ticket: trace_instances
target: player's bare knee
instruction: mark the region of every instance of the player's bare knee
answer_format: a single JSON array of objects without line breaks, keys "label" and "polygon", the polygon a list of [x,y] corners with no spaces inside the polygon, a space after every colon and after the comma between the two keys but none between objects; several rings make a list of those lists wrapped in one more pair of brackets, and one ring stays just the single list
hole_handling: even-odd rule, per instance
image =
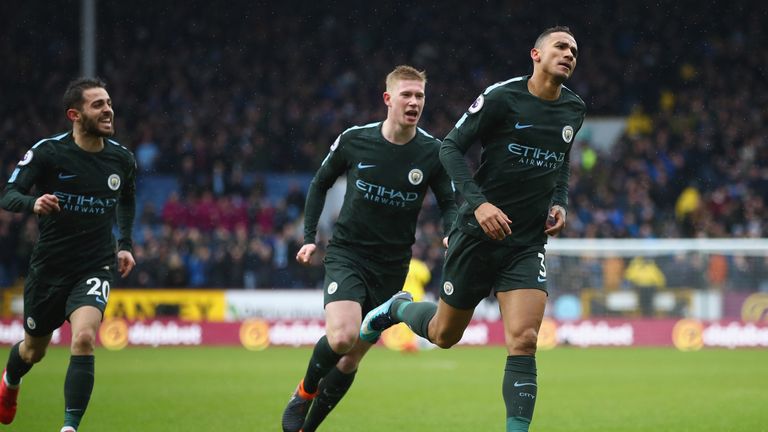
[{"label": "player's bare knee", "polygon": [[463,333],[457,333],[442,331],[438,331],[431,342],[441,348],[446,349],[450,348],[458,343],[463,335]]},{"label": "player's bare knee", "polygon": [[95,333],[90,329],[88,330],[82,330],[73,336],[71,347],[73,354],[84,355],[88,355],[93,353],[95,347],[96,337]]},{"label": "player's bare knee", "polygon": [[337,368],[343,373],[348,374],[354,372],[358,367],[361,360],[362,356],[358,355],[346,355],[341,358],[337,364]]},{"label": "player's bare knee", "polygon": [[358,338],[358,332],[356,328],[355,331],[339,331],[327,335],[328,342],[332,350],[338,354],[345,354],[351,350],[357,342]]},{"label": "player's bare knee", "polygon": [[536,353],[538,333],[534,328],[528,328],[520,332],[512,335],[508,338],[507,345],[510,352],[522,353],[532,355]]},{"label": "player's bare knee", "polygon": [[28,364],[34,364],[39,362],[46,356],[47,347],[37,348],[32,348],[28,347],[22,351],[20,349],[19,354],[23,361]]},{"label": "player's bare knee", "polygon": [[346,338],[335,341],[335,343],[331,342],[329,343],[333,351],[339,354],[345,354],[351,350],[354,346],[357,339]]}]

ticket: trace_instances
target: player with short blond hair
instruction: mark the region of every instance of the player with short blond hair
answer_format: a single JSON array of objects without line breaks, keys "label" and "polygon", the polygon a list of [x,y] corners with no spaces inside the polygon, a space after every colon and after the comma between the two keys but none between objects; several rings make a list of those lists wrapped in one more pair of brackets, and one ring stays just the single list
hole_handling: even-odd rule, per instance
[{"label": "player with short blond hair", "polygon": [[442,214],[446,234],[456,215],[456,206],[453,188],[446,172],[439,160],[440,141],[417,126],[425,104],[425,74],[409,66],[399,66],[388,75],[383,100],[388,109],[385,121],[351,127],[338,136],[312,181],[306,198],[304,244],[295,258],[302,264],[309,264],[316,247],[316,230],[327,192],[339,176],[346,174],[346,194],[328,246],[325,261],[324,301],[327,333],[315,345],[307,370],[283,413],[282,426],[285,432],[314,431],[341,399],[352,384],[359,362],[379,337],[361,340],[358,336],[363,315],[386,301],[403,287],[414,241],[418,216],[428,189],[432,189]]},{"label": "player with short blond hair", "polygon": [[400,81],[420,81],[426,85],[427,81],[426,73],[424,71],[420,71],[411,66],[405,65],[399,65],[387,75],[385,82],[387,91],[391,92],[395,91],[396,84]]}]

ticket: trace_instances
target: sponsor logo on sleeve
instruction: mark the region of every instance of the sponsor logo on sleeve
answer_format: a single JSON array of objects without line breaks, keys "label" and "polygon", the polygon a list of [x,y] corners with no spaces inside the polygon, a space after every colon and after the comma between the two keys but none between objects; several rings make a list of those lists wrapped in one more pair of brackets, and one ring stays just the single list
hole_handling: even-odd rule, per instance
[{"label": "sponsor logo on sleeve", "polygon": [[24,166],[30,163],[33,158],[33,152],[32,150],[28,150],[25,154],[24,156],[18,163],[19,166]]},{"label": "sponsor logo on sleeve", "polygon": [[340,142],[340,139],[341,135],[339,135],[333,143],[330,148],[331,153],[332,152],[336,150]]},{"label": "sponsor logo on sleeve", "polygon": [[479,95],[478,97],[472,104],[468,109],[468,112],[472,114],[479,112],[482,108],[484,104],[484,99],[483,95]]}]

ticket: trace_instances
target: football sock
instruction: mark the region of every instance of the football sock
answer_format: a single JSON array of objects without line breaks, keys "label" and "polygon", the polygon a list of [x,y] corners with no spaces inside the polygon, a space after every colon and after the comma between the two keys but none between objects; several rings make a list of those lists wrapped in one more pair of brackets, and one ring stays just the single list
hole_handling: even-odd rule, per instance
[{"label": "football sock", "polygon": [[314,348],[303,383],[304,390],[308,393],[315,393],[317,389],[320,380],[329,373],[329,372],[337,363],[342,356],[333,351],[328,343],[326,334],[319,339]]},{"label": "football sock", "polygon": [[355,377],[356,371],[349,374],[342,373],[338,368],[334,367],[323,380],[320,386],[320,392],[313,402],[302,429],[303,432],[314,432],[320,424],[333,409],[343,397],[351,386]]},{"label": "football sock", "polygon": [[395,313],[392,315],[396,322],[405,322],[411,330],[416,334],[428,340],[428,331],[429,323],[437,311],[437,304],[430,302],[413,302],[399,300],[393,306]]},{"label": "football sock", "polygon": [[403,321],[402,318],[402,310],[408,305],[415,302],[408,300],[399,298],[394,300],[391,306],[391,317],[394,323],[396,324]]},{"label": "football sock", "polygon": [[537,392],[536,369],[535,356],[516,355],[507,357],[502,389],[503,396],[506,406],[506,432],[527,432],[532,419]]},{"label": "football sock", "polygon": [[19,385],[23,376],[32,368],[33,364],[26,363],[20,356],[19,348],[21,341],[13,346],[10,351],[8,361],[6,367],[6,382],[9,386],[14,387]]},{"label": "football sock", "polygon": [[65,380],[64,390],[65,398],[65,418],[64,425],[73,427],[77,429],[87,407],[94,385],[94,355],[72,355],[70,361]]}]

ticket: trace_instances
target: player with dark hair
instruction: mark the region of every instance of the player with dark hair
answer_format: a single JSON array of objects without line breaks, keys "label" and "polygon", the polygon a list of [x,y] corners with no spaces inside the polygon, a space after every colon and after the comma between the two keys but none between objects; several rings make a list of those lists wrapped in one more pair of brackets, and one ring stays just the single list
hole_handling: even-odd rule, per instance
[{"label": "player with dark hair", "polygon": [[[533,63],[533,74],[491,85],[476,99],[443,142],[440,153],[441,161],[465,200],[450,236],[439,303],[412,302],[399,296],[368,313],[361,326],[361,338],[374,338],[384,329],[398,322],[405,322],[416,333],[443,348],[448,348],[459,342],[479,302],[491,292],[497,296],[503,321],[508,354],[502,388],[507,411],[507,431],[527,431],[532,418],[537,389],[535,355],[539,328],[543,318],[547,297],[547,276],[545,264],[545,244],[548,236],[556,236],[565,226],[568,199],[569,157],[572,143],[584,120],[586,108],[584,102],[563,84],[572,74],[577,62],[578,52],[575,38],[567,27],[554,27],[542,32],[529,53]],[[482,144],[481,165],[473,176],[463,157],[467,150],[478,141]]]},{"label": "player with dark hair", "polygon": [[408,271],[418,216],[428,188],[432,189],[442,214],[445,233],[456,216],[455,195],[449,178],[439,159],[440,141],[417,127],[425,102],[426,74],[409,66],[398,66],[387,77],[383,100],[388,109],[385,121],[350,128],[339,135],[312,181],[306,198],[304,244],[296,256],[301,264],[309,264],[316,247],[316,230],[327,192],[339,176],[346,174],[346,195],[329,243],[325,260],[324,298],[326,323],[326,334],[316,344],[306,372],[283,413],[282,424],[284,432],[314,431],[351,386],[360,361],[378,337],[358,339],[363,314],[386,301],[402,288]]},{"label": "player with dark hair", "polygon": [[[15,212],[32,212],[39,216],[40,236],[34,247],[24,289],[24,339],[12,347],[0,384],[0,423],[9,424],[13,421],[22,377],[43,358],[55,330],[68,320],[72,331],[71,356],[64,387],[65,405],[63,432],[75,432],[86,410],[94,384],[94,347],[98,330],[106,307],[115,269],[125,278],[134,267],[131,233],[135,214],[135,159],[130,151],[110,138],[114,133],[114,110],[104,82],[93,78],[80,78],[70,83],[63,98],[66,115],[73,125],[71,131],[38,141],[23,157],[9,179],[0,203],[1,208]],[[116,242],[112,231],[116,218],[121,238]],[[29,195],[34,186],[37,194]]]}]

